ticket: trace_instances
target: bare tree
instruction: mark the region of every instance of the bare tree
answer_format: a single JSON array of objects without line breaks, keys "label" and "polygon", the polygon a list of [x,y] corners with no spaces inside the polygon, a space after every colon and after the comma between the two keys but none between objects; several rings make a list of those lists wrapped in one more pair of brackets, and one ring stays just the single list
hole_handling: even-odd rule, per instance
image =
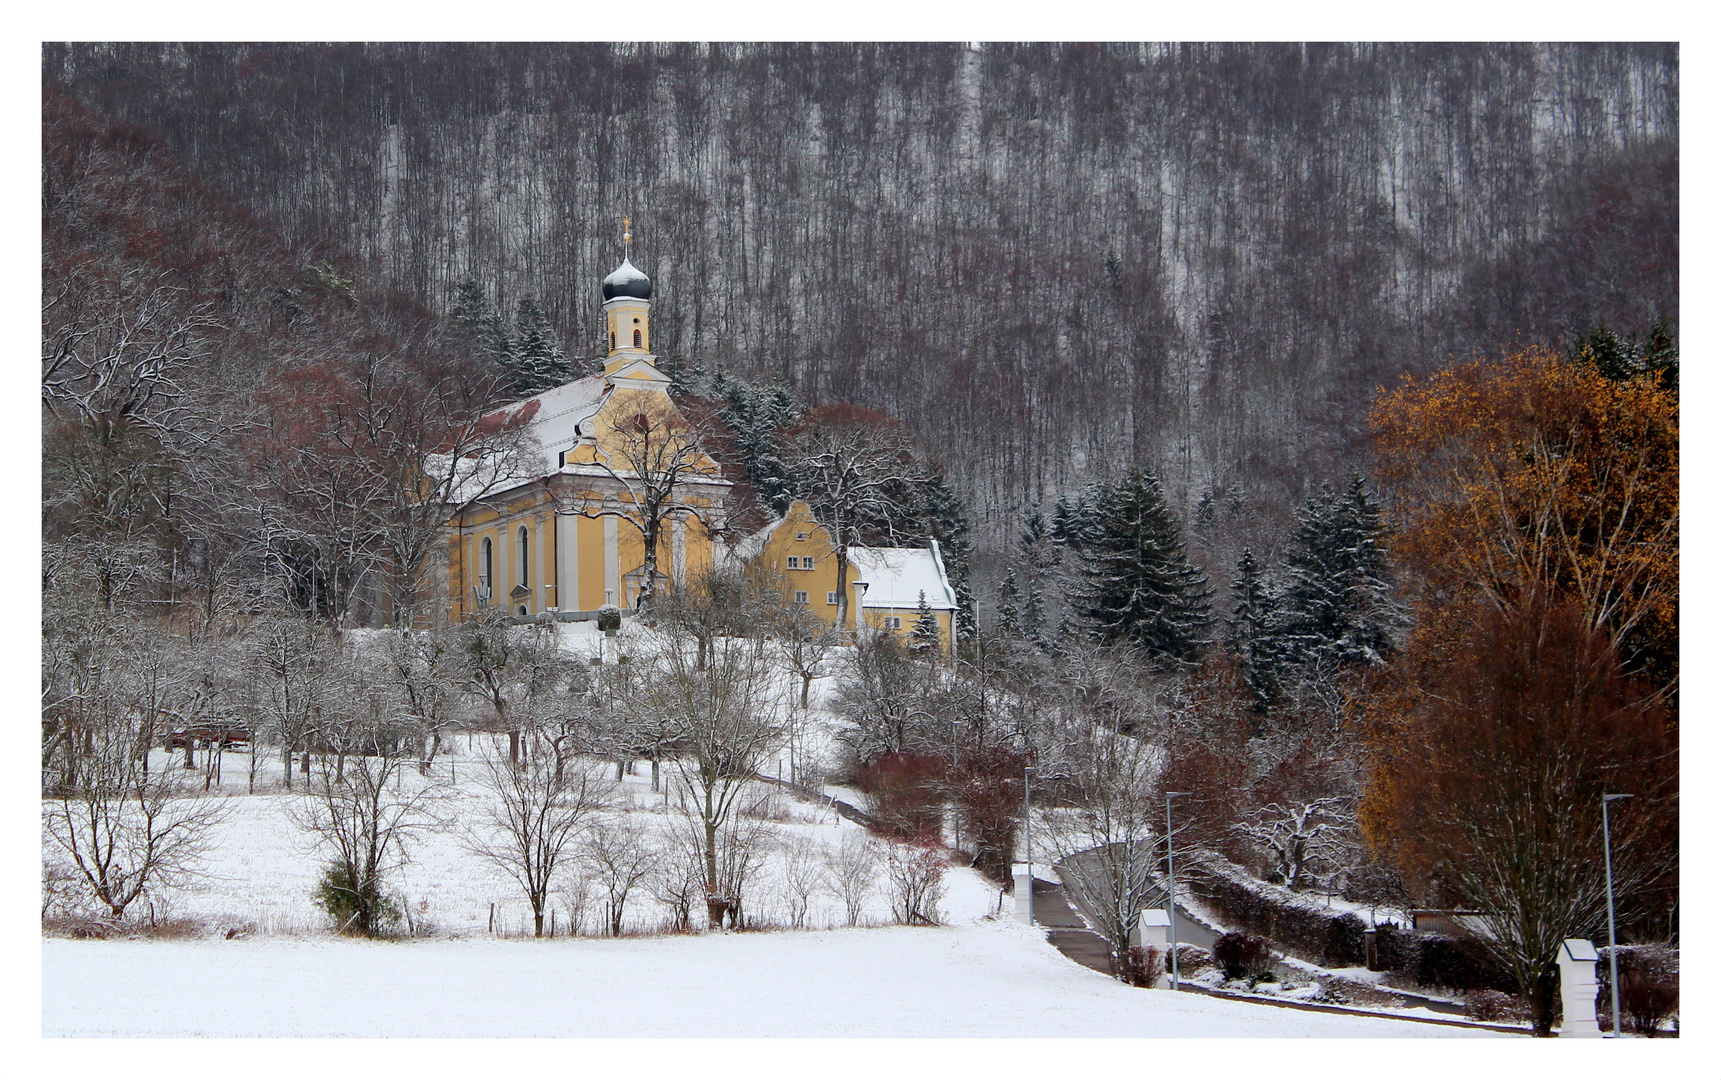
[{"label": "bare tree", "polygon": [[1472,625],[1452,655],[1422,658],[1380,743],[1394,786],[1385,794],[1398,861],[1419,892],[1436,900],[1479,910],[1489,932],[1480,942],[1513,974],[1530,1006],[1538,1034],[1551,1030],[1558,979],[1557,958],[1562,939],[1597,934],[1605,925],[1606,897],[1600,819],[1603,794],[1626,793],[1636,797],[1614,806],[1611,862],[1619,916],[1628,926],[1676,903],[1678,774],[1675,743],[1649,688],[1626,677],[1605,628],[1597,628],[1580,602],[1553,602],[1534,594],[1502,612],[1486,606],[1470,613]]},{"label": "bare tree", "polygon": [[706,868],[707,899],[711,926],[720,926],[729,912],[720,865],[720,836],[732,820],[762,761],[781,743],[783,727],[778,715],[778,690],[761,640],[753,638],[720,638],[704,670],[682,645],[671,641],[652,655],[635,659],[642,675],[628,683],[624,707],[631,715],[674,717],[682,732],[679,744],[685,757],[673,774],[684,807],[699,821]]},{"label": "bare tree", "polygon": [[936,925],[941,921],[939,906],[944,893],[944,877],[949,865],[948,855],[941,846],[932,841],[890,845],[887,850],[885,864],[892,913],[897,922],[908,925]]},{"label": "bare tree", "polygon": [[805,929],[813,896],[823,888],[824,878],[820,847],[810,838],[797,832],[781,838],[779,846],[781,877],[791,925],[794,929]]},{"label": "bare tree", "polygon": [[837,627],[849,627],[849,550],[852,545],[907,540],[907,524],[919,517],[922,490],[935,476],[906,429],[880,414],[850,406],[833,406],[812,411],[793,436],[788,467],[799,480],[800,493],[830,537],[837,563]]},{"label": "bare tree", "polygon": [[770,609],[767,626],[778,645],[779,656],[786,671],[800,680],[799,706],[804,712],[809,706],[810,687],[814,680],[825,674],[842,636],[835,627],[825,625],[805,604],[777,603]]},{"label": "bare tree", "polygon": [[1079,904],[1094,918],[1095,928],[1110,947],[1114,976],[1123,977],[1122,958],[1129,946],[1129,934],[1154,891],[1153,874],[1157,866],[1156,845],[1160,832],[1151,795],[1156,756],[1138,740],[1090,722],[1077,721],[1072,725],[1055,766],[1064,775],[1059,783],[1070,808],[1047,819],[1049,839],[1058,859],[1059,874]]},{"label": "bare tree", "polygon": [[708,529],[722,528],[721,512],[686,497],[689,483],[723,483],[719,468],[703,448],[715,431],[714,419],[679,410],[666,393],[621,389],[599,416],[606,429],[597,438],[598,452],[574,465],[576,472],[588,472],[603,478],[619,489],[613,493],[585,492],[561,499],[571,511],[592,519],[613,515],[638,529],[643,543],[642,581],[633,607],[644,611],[655,598],[662,575],[659,570],[660,545],[674,520],[698,521]]},{"label": "bare tree", "polygon": [[540,733],[529,734],[525,753],[516,761],[505,761],[486,747],[481,783],[492,797],[479,826],[468,833],[471,850],[502,868],[521,886],[534,913],[534,935],[542,938],[551,889],[578,837],[592,824],[595,815],[612,805],[615,785],[578,761],[565,763],[553,742]]},{"label": "bare tree", "polygon": [[634,891],[652,878],[660,863],[661,853],[648,841],[644,826],[629,812],[609,814],[594,820],[579,848],[580,857],[590,871],[592,880],[603,890],[605,901],[605,924],[610,937],[619,937],[623,930],[623,922],[627,901]]},{"label": "bare tree", "polygon": [[426,830],[444,825],[435,808],[443,793],[437,784],[415,775],[410,785],[401,774],[411,760],[420,732],[399,718],[384,687],[353,664],[343,703],[328,738],[340,751],[334,764],[323,754],[302,800],[293,810],[297,824],[313,834],[332,857],[320,884],[319,899],[341,928],[372,937],[384,931],[399,913],[387,891],[387,879],[406,857],[406,842]]},{"label": "bare tree", "polygon": [[148,746],[130,715],[108,715],[103,723],[86,713],[79,752],[70,758],[64,779],[43,806],[44,830],[70,862],[93,898],[106,908],[114,921],[120,921],[132,902],[154,890],[173,887],[193,876],[208,846],[210,832],[226,812],[224,802],[195,788],[176,770],[145,768]]},{"label": "bare tree", "polygon": [[825,872],[828,886],[843,902],[848,925],[852,927],[857,925],[864,911],[866,902],[874,890],[877,878],[879,860],[876,843],[862,830],[846,831],[839,847],[827,853]]},{"label": "bare tree", "polygon": [[1293,891],[1301,889],[1311,877],[1323,878],[1332,872],[1348,866],[1354,853],[1354,816],[1348,812],[1351,800],[1343,795],[1270,803],[1255,810],[1248,819],[1233,826],[1233,830],[1248,839],[1268,854],[1275,876]]},{"label": "bare tree", "polygon": [[656,901],[670,911],[672,928],[677,932],[684,933],[691,929],[693,907],[707,895],[702,839],[702,831],[694,818],[685,815],[678,818],[681,827],[674,829],[657,865],[647,884],[651,894]]}]

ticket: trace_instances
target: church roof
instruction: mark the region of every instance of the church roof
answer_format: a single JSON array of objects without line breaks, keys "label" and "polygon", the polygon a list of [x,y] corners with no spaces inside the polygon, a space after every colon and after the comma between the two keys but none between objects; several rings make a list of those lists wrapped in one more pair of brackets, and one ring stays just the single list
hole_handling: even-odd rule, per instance
[{"label": "church roof", "polygon": [[570,449],[578,440],[577,426],[583,421],[596,414],[602,404],[606,389],[606,380],[601,376],[590,376],[546,390],[520,404],[536,403],[537,409],[529,424],[529,432],[537,439],[545,455],[544,475],[559,470],[558,452]]},{"label": "church roof", "polygon": [[652,295],[652,284],[650,278],[632,264],[630,259],[624,258],[623,264],[604,279],[602,287],[602,295],[605,301],[619,297],[628,297],[650,300]]}]

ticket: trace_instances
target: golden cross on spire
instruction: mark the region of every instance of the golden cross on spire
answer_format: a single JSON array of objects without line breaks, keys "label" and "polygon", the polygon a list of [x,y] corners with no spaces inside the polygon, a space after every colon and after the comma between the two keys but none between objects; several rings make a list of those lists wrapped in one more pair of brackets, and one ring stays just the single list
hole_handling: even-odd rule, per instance
[{"label": "golden cross on spire", "polygon": [[631,221],[630,217],[624,216],[623,220],[624,230],[624,243],[631,242]]}]

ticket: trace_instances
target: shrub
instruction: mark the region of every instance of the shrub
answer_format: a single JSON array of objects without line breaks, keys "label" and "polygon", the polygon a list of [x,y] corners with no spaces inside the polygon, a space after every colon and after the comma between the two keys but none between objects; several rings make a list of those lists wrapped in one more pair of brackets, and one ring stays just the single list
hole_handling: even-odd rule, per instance
[{"label": "shrub", "polygon": [[[1677,1014],[1679,1001],[1677,953],[1670,949],[1654,946],[1621,946],[1619,950],[1620,1002],[1622,1026],[1637,1034],[1653,1037],[1660,1029],[1663,1022]],[[1610,968],[1605,947],[1601,952],[1603,959],[1598,965],[1598,1011],[1604,1027],[1611,1024]]]},{"label": "shrub", "polygon": [[597,628],[600,632],[619,631],[621,624],[621,612],[617,606],[606,604],[599,609],[597,615]]},{"label": "shrub", "polygon": [[945,764],[942,759],[933,756],[891,752],[878,755],[862,766],[857,777],[860,788],[870,797],[872,814],[887,830],[900,839],[914,841],[939,836],[942,824],[941,791]]},{"label": "shrub", "polygon": [[1517,989],[1517,981],[1476,943],[1440,934],[1424,934],[1421,939],[1416,970],[1416,981],[1422,986],[1432,985],[1454,990],[1493,990],[1511,993]]},{"label": "shrub", "polygon": [[1484,1022],[1498,1022],[1516,1019],[1524,1012],[1520,1003],[1513,996],[1497,990],[1479,989],[1467,992],[1465,999],[1465,1015],[1471,1019]]},{"label": "shrub", "polygon": [[337,931],[373,935],[390,930],[399,925],[403,917],[402,909],[395,899],[381,892],[377,879],[373,878],[361,886],[355,883],[355,875],[351,866],[337,859],[327,866],[318,884],[314,897],[315,901],[334,921]]},{"label": "shrub", "polygon": [[937,925],[939,921],[938,905],[944,894],[943,878],[949,861],[941,848],[931,842],[908,845],[891,845],[886,866],[892,913],[897,922],[910,925]]},{"label": "shrub", "polygon": [[1233,931],[1220,936],[1215,942],[1212,953],[1227,980],[1262,977],[1271,975],[1272,959],[1270,945],[1265,939],[1241,932]]},{"label": "shrub", "polygon": [[1241,867],[1216,857],[1190,863],[1187,873],[1200,896],[1232,924],[1269,939],[1309,959],[1336,967],[1361,966],[1366,960],[1363,934],[1367,927],[1353,913],[1336,914],[1320,906],[1313,897],[1259,881]]},{"label": "shrub", "polygon": [[1165,971],[1165,958],[1162,951],[1149,946],[1132,946],[1126,950],[1121,959],[1122,977],[1130,986],[1151,988]]},{"label": "shrub", "polygon": [[987,748],[965,751],[958,769],[953,769],[950,781],[951,794],[960,810],[963,833],[971,840],[975,856],[973,868],[1000,886],[1011,882],[1011,867],[1020,819],[1022,767],[1027,759],[1021,752],[1004,748]]}]

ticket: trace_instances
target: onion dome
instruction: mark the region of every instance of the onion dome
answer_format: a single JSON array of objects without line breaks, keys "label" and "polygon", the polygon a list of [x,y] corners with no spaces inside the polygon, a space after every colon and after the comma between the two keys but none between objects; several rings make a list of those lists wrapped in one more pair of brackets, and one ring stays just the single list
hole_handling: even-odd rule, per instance
[{"label": "onion dome", "polygon": [[620,297],[631,297],[649,301],[652,294],[652,283],[648,276],[633,265],[630,259],[624,258],[622,265],[605,278],[602,285],[602,296],[605,301]]}]

